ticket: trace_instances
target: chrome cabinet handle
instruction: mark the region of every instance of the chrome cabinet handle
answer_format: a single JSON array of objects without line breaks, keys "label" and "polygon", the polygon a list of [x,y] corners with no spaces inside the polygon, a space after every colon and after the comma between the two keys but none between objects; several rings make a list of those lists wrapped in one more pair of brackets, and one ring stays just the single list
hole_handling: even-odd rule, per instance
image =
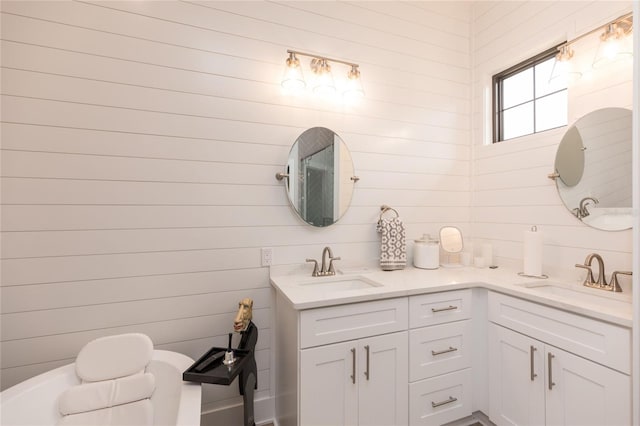
[{"label": "chrome cabinet handle", "polygon": [[457,306],[453,306],[451,305],[445,308],[433,308],[431,309],[433,313],[436,313],[446,311],[453,310],[457,309]]},{"label": "chrome cabinet handle", "polygon": [[534,352],[538,349],[532,345],[530,347],[530,380],[533,381],[537,375],[534,371]]},{"label": "chrome cabinet handle", "polygon": [[444,350],[438,351],[431,351],[433,357],[434,356],[456,351],[459,349],[449,346],[449,348]]},{"label": "chrome cabinet handle", "polygon": [[369,345],[365,345],[364,347],[366,352],[366,369],[364,374],[367,380],[371,379],[370,378],[370,349]]},{"label": "chrome cabinet handle", "polygon": [[355,384],[356,382],[356,349],[354,348],[351,349],[352,357],[352,375],[349,377],[352,379],[352,383]]},{"label": "chrome cabinet handle", "polygon": [[548,389],[551,390],[555,384],[553,381],[552,366],[552,360],[555,356],[550,352],[548,354]]},{"label": "chrome cabinet handle", "polygon": [[435,408],[444,405],[449,404],[458,400],[455,398],[450,396],[447,400],[439,402],[431,402],[432,408]]}]

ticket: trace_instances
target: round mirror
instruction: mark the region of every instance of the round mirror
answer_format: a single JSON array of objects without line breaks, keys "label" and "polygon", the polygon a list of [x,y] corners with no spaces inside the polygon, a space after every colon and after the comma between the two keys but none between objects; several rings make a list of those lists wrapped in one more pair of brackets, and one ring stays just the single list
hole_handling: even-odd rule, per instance
[{"label": "round mirror", "polygon": [[607,108],[594,111],[580,118],[568,130],[561,141],[557,152],[555,164],[557,190],[566,208],[578,219],[584,223],[601,230],[621,230],[630,228],[632,224],[631,206],[632,200],[632,111],[622,108]]},{"label": "round mirror", "polygon": [[286,192],[291,205],[301,219],[311,225],[319,227],[329,226],[342,217],[349,207],[353,194],[354,184],[357,179],[354,175],[354,168],[351,155],[345,143],[336,133],[329,129],[321,127],[315,127],[307,130],[300,135],[294,143],[289,154],[286,169]]}]

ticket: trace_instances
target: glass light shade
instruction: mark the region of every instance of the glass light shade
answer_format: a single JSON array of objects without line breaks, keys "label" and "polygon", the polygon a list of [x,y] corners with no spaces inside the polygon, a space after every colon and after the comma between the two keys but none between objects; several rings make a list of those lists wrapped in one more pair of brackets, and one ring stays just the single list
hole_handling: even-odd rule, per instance
[{"label": "glass light shade", "polygon": [[616,24],[614,23],[608,25],[606,30],[600,37],[601,40],[599,45],[592,65],[594,68],[598,68],[610,63],[620,60],[631,58],[633,54],[631,42],[631,38],[629,35],[625,35],[621,28],[618,28]]},{"label": "glass light shade", "polygon": [[556,56],[552,70],[549,79],[549,83],[552,83],[557,80],[561,81],[565,86],[578,80],[582,77],[582,72],[576,69],[576,64],[571,62],[574,53],[569,45],[563,45]]},{"label": "glass light shade", "polygon": [[331,68],[324,58],[322,59],[319,64],[316,71],[316,80],[313,89],[314,93],[323,94],[330,94],[335,92],[334,80],[331,72]]},{"label": "glass light shade", "polygon": [[298,90],[303,89],[306,85],[303,75],[299,60],[296,58],[295,54],[291,53],[286,62],[285,70],[281,84],[283,88],[290,90]]},{"label": "glass light shade", "polygon": [[347,81],[346,88],[343,94],[346,97],[360,97],[364,96],[364,92],[361,79],[359,70],[356,66],[352,66],[351,70],[349,72]]}]

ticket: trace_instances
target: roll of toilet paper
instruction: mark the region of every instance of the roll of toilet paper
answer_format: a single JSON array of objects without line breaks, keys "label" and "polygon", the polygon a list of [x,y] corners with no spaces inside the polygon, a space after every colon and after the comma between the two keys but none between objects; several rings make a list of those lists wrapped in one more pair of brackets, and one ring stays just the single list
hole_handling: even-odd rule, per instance
[{"label": "roll of toilet paper", "polygon": [[525,275],[536,276],[542,276],[542,232],[538,231],[534,225],[530,230],[524,231],[524,245],[523,258],[524,268],[523,272]]}]

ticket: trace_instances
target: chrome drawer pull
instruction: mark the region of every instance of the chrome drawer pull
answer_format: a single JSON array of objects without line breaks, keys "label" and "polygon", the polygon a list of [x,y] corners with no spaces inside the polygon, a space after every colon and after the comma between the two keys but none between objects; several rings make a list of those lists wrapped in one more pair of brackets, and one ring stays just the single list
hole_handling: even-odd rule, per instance
[{"label": "chrome drawer pull", "polygon": [[435,408],[444,405],[449,404],[458,400],[455,398],[450,396],[447,400],[439,402],[431,402],[432,408]]},{"label": "chrome drawer pull", "polygon": [[431,351],[433,357],[434,356],[456,351],[459,349],[450,346],[449,348],[441,351]]},{"label": "chrome drawer pull", "polygon": [[439,309],[433,308],[431,309],[433,313],[441,312],[446,311],[458,309],[458,308],[459,307],[450,305],[451,306],[449,306],[445,308],[437,308]]},{"label": "chrome drawer pull", "polygon": [[548,354],[548,389],[551,391],[556,384],[553,381],[552,364],[552,360],[555,356],[550,352]]},{"label": "chrome drawer pull", "polygon": [[352,375],[349,377],[352,379],[352,383],[355,384],[356,382],[356,349],[354,348],[351,349],[352,357]]},{"label": "chrome drawer pull", "polygon": [[530,380],[533,381],[537,375],[534,371],[534,352],[538,349],[531,345],[530,348]]},{"label": "chrome drawer pull", "polygon": [[366,352],[366,369],[364,374],[367,380],[370,380],[370,347],[369,345],[365,345],[364,347]]}]

